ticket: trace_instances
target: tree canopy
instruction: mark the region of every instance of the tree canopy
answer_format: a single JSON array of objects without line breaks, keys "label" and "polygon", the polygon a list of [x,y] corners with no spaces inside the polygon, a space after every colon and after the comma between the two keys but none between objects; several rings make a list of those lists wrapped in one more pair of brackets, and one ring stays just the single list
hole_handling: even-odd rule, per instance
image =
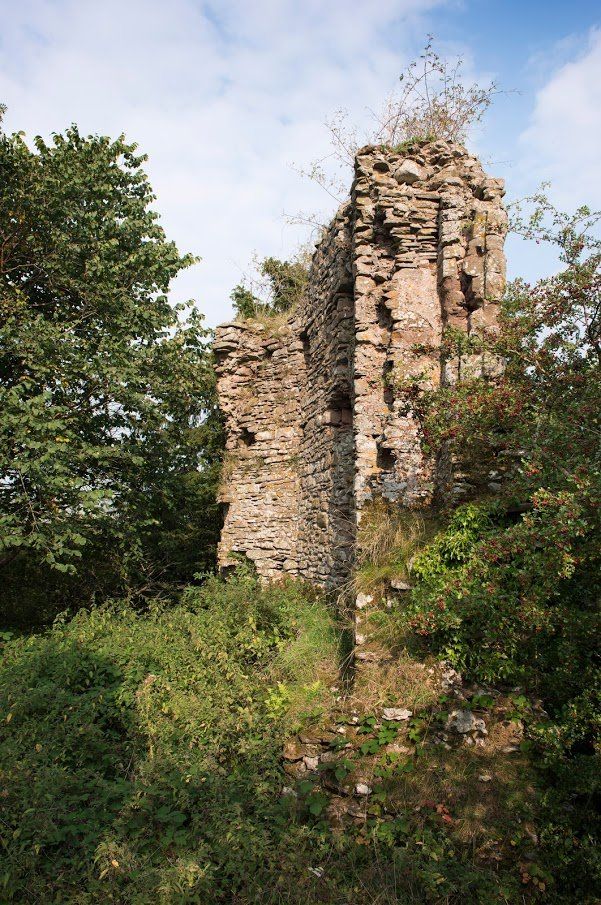
[{"label": "tree canopy", "polygon": [[[123,137],[82,136],[74,126],[49,142],[37,137],[31,149],[21,135],[0,135],[0,566],[13,568],[25,559],[37,569],[74,573],[90,550],[100,544],[122,572],[148,558],[153,535],[169,522],[170,530],[181,530],[182,510],[200,495],[199,475],[213,487],[220,440],[211,357],[201,316],[191,306],[171,306],[167,293],[173,277],[196,260],[168,241],[152,207],[154,196],[142,167],[145,158]],[[213,494],[204,512],[195,512],[196,532],[209,531],[206,540],[215,543],[216,506]]]}]

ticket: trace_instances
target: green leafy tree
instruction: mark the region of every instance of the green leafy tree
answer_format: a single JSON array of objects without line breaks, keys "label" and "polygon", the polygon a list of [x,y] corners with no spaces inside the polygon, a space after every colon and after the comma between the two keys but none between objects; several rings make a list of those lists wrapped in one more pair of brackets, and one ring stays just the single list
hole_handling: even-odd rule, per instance
[{"label": "green leafy tree", "polygon": [[308,262],[306,253],[302,251],[294,260],[283,261],[273,257],[267,257],[258,264],[259,281],[250,288],[242,283],[237,285],[231,293],[231,298],[236,315],[243,319],[255,317],[262,314],[267,316],[283,313],[292,310],[301,299],[308,281]]},{"label": "green leafy tree", "polygon": [[168,567],[156,537],[186,532],[185,524],[198,520],[197,536],[205,546],[193,556],[197,565],[206,566],[216,539],[218,515],[213,495],[222,434],[216,408],[212,360],[201,316],[187,306],[171,306],[166,295],[172,278],[195,261],[168,241],[151,206],[154,197],[142,166],[144,159],[124,138],[83,137],[74,126],[48,143],[37,137],[32,150],[20,135],[0,135],[0,568],[19,577],[24,563],[42,574],[52,570],[68,574],[109,559],[122,578],[139,571],[156,576]]},{"label": "green leafy tree", "polygon": [[[456,644],[458,657],[488,678],[522,679],[534,670],[538,682],[547,685],[547,698],[559,704],[587,675],[592,683],[594,667],[589,646],[581,644],[582,627],[598,625],[601,491],[601,426],[598,403],[601,393],[601,243],[591,234],[598,217],[583,207],[571,218],[556,212],[544,196],[536,196],[536,208],[529,221],[520,220],[520,231],[539,240],[552,240],[559,245],[564,267],[557,275],[532,286],[518,280],[509,287],[501,315],[499,333],[477,337],[478,352],[503,362],[502,373],[470,377],[426,393],[416,383],[403,389],[419,419],[424,443],[430,451],[445,450],[485,474],[495,471],[504,478],[489,513],[470,537],[469,552],[455,558],[435,552],[433,562],[469,563],[464,572],[426,571],[425,575],[439,585],[433,611],[429,591],[418,602],[415,624],[424,635],[436,635],[441,643]],[[556,644],[567,621],[573,622],[572,645],[565,636]],[[579,674],[574,669],[575,658],[581,662]],[[449,530],[457,532],[457,517]]]}]

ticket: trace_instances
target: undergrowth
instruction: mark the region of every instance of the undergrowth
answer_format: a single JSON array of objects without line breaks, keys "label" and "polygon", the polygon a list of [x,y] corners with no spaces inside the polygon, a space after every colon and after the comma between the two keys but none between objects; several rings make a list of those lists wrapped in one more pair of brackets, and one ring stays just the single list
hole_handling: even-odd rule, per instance
[{"label": "undergrowth", "polygon": [[[382,607],[371,617],[381,642],[396,652],[410,650],[415,658],[435,657],[460,670],[468,680],[526,693],[523,701],[537,701],[541,709],[523,714],[527,730],[523,746],[537,770],[539,817],[537,857],[549,875],[545,896],[555,902],[596,902],[601,886],[601,860],[598,855],[601,728],[601,692],[598,649],[599,627],[599,551],[595,526],[576,522],[578,514],[569,500],[562,508],[541,494],[530,513],[515,515],[499,501],[468,504],[458,507],[432,537],[421,533],[416,544],[416,528],[408,513],[405,517],[405,536],[398,513],[388,527],[379,519],[377,536],[396,538],[376,561],[362,566],[357,581],[382,594],[382,578],[401,577],[408,588],[391,608]],[[575,524],[580,528],[570,537],[566,526]]]},{"label": "undergrowth", "polygon": [[[363,708],[356,751],[345,751],[346,738],[331,729],[349,713],[336,667],[342,633],[327,602],[295,582],[263,588],[242,569],[226,582],[214,579],[187,591],[177,606],[153,605],[141,613],[122,601],[80,613],[41,634],[3,640],[0,673],[0,902],[89,903],[291,903],[472,903],[570,902],[561,889],[561,870],[574,871],[573,889],[583,889],[581,873],[591,862],[585,836],[574,828],[574,784],[591,778],[569,776],[568,797],[562,791],[560,774],[534,794],[531,760],[538,758],[534,724],[518,757],[507,762],[502,723],[493,731],[487,748],[448,751],[432,742],[448,707],[436,691],[428,667],[406,654],[382,670],[380,688],[363,675],[351,700]],[[336,776],[365,774],[374,790],[363,821],[337,831],[326,818],[327,799],[310,783],[297,783],[283,771],[282,749],[290,735],[326,731],[337,758]],[[387,754],[398,729],[371,716],[383,705],[409,703],[415,714],[405,729],[408,754]],[[547,818],[538,830],[536,858],[529,856],[532,814],[540,810]],[[438,536],[418,557],[448,554],[448,544]],[[387,632],[399,632],[398,612],[388,616]],[[528,706],[515,697],[519,719],[527,719]],[[537,852],[554,852],[555,865],[540,859]],[[494,778],[484,789],[480,773],[485,768]],[[481,694],[471,706],[489,706]]]},{"label": "undergrowth", "polygon": [[224,584],[216,579],[186,593],[180,605],[170,608],[153,607],[141,615],[122,602],[79,614],[69,622],[58,622],[46,633],[5,642],[0,671],[0,831],[1,837],[0,900],[26,902],[176,902],[263,901],[257,892],[260,884],[291,870],[308,843],[304,827],[290,828],[282,799],[279,761],[283,739],[291,726],[320,714],[336,662],[337,636],[327,607],[294,585],[260,591],[253,578],[241,575]]}]

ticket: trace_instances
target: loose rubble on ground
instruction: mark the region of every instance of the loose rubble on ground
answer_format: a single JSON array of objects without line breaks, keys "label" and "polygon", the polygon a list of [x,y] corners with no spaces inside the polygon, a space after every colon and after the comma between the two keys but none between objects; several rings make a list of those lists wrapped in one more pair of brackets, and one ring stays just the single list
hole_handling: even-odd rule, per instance
[{"label": "loose rubble on ground", "polygon": [[[420,762],[439,748],[443,753],[472,749],[477,768],[476,779],[481,786],[494,787],[496,777],[488,766],[499,756],[519,755],[524,726],[512,710],[511,698],[495,689],[468,685],[455,669],[443,663],[430,666],[427,670],[429,684],[438,694],[437,704],[424,713],[416,713],[399,701],[396,706],[382,706],[374,712],[363,710],[351,693],[347,698],[339,694],[336,706],[325,725],[304,730],[286,742],[283,752],[283,768],[288,778],[281,795],[302,798],[324,794],[326,801],[320,812],[336,828],[352,823],[362,826],[376,813],[386,820],[387,808],[378,795],[388,775],[419,769]],[[378,806],[372,807],[374,796],[378,797]]]}]

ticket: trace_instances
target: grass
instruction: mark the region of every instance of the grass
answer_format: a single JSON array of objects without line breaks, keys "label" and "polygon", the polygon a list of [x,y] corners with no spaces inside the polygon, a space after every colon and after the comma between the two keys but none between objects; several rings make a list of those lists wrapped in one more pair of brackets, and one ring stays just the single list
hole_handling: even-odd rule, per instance
[{"label": "grass", "polygon": [[364,509],[359,527],[357,543],[358,561],[353,581],[356,592],[373,593],[381,593],[392,579],[409,580],[413,558],[425,546],[436,530],[436,522],[417,510],[413,511],[389,504],[379,497]]},{"label": "grass", "polygon": [[384,707],[403,706],[416,712],[432,705],[437,700],[438,692],[432,675],[425,663],[412,657],[407,651],[402,651],[391,660],[383,663],[363,663],[357,673],[352,694],[354,705],[359,711],[364,713],[376,711]]},{"label": "grass", "polygon": [[300,300],[284,311],[274,311],[271,309],[257,309],[251,318],[242,317],[236,318],[240,323],[247,324],[258,324],[265,328],[270,335],[274,335],[287,328],[291,318],[298,307]]}]

